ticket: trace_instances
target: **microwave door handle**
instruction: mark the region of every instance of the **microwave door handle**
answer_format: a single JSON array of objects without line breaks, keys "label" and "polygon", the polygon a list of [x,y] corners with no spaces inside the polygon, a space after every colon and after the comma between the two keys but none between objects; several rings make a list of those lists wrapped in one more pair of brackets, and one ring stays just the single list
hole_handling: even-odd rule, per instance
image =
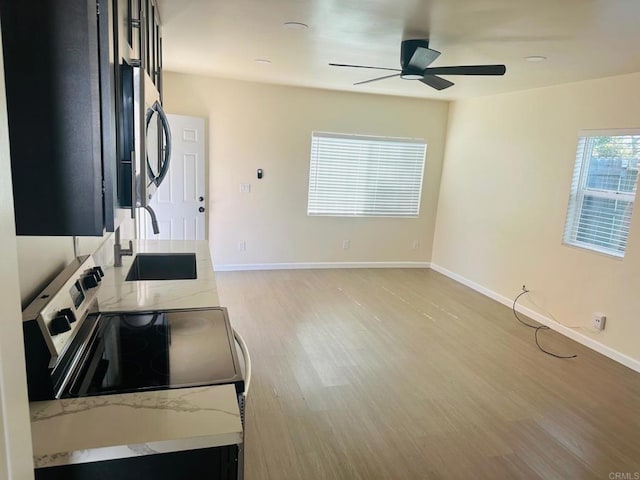
[{"label": "microwave door handle", "polygon": [[[145,117],[145,128],[144,133],[145,139],[148,134],[150,124],[152,120],[157,121],[154,116],[156,112],[160,117],[160,111],[161,107],[158,101],[155,101],[151,107],[147,111]],[[150,181],[147,185],[147,187],[153,183],[157,185],[159,183],[157,180],[159,176],[153,168],[149,158],[149,153],[145,148],[145,157],[141,163],[146,164],[146,168],[147,175]],[[159,159],[156,161],[159,163]],[[143,170],[146,170],[143,166]]]},{"label": "microwave door handle", "polygon": [[164,151],[164,160],[155,181],[158,187],[168,172],[171,158],[171,149],[172,143],[171,132],[169,122],[161,104],[156,102],[157,111],[159,115],[164,133],[165,142]]}]

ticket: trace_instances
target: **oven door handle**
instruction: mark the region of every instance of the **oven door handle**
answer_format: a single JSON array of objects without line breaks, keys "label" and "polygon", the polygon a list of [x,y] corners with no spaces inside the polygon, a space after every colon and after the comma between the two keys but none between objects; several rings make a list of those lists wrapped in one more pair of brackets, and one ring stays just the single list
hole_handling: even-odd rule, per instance
[{"label": "oven door handle", "polygon": [[246,344],[244,340],[238,332],[234,329],[232,329],[233,334],[234,338],[240,347],[244,360],[245,368],[244,391],[243,393],[246,398],[249,391],[252,370],[251,365],[251,358],[248,351]]}]

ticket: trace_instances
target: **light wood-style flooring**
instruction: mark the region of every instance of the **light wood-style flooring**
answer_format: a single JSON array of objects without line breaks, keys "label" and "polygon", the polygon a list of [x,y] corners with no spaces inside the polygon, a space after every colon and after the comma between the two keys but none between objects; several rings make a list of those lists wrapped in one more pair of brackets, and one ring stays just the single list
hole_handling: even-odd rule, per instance
[{"label": "light wood-style flooring", "polygon": [[550,330],[539,333],[544,347],[563,354],[578,353],[578,359],[560,360],[541,353],[534,344],[533,331],[517,323],[509,309],[429,269],[353,269],[234,272],[216,273],[221,303],[228,308],[233,325],[245,338],[251,352],[254,370],[246,417],[246,480],[327,479],[612,479],[611,475],[640,473],[640,375]]}]

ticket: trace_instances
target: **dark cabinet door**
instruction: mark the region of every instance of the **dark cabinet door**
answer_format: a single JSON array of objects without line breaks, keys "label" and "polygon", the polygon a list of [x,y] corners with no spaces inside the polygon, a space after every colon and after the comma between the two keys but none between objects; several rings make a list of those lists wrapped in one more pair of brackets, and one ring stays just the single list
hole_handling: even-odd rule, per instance
[{"label": "dark cabinet door", "polygon": [[[105,227],[113,229],[113,172],[115,161],[115,123],[112,117],[114,100],[110,78],[113,73],[110,41],[103,36],[104,46],[101,56],[99,30],[110,37],[109,26],[98,21],[96,0],[34,0],[28,1],[0,0],[3,45],[16,228],[19,235],[102,235]],[[101,90],[101,78],[106,82]]]},{"label": "dark cabinet door", "polygon": [[102,159],[103,193],[103,208],[104,228],[108,231],[114,231],[115,225],[115,209],[117,201],[117,149],[116,102],[118,90],[118,65],[117,60],[118,56],[117,5],[117,0],[98,0],[98,7],[99,13],[98,22],[99,58],[100,84]]},{"label": "dark cabinet door", "polygon": [[145,21],[144,22],[144,34],[145,41],[144,68],[150,78],[158,91],[160,91],[162,57],[161,40],[160,14],[157,4],[154,0],[144,0]]},{"label": "dark cabinet door", "polygon": [[119,51],[121,60],[131,65],[139,65],[141,60],[142,42],[141,34],[142,30],[141,25],[142,14],[141,9],[142,7],[141,0],[117,0],[118,6]]}]

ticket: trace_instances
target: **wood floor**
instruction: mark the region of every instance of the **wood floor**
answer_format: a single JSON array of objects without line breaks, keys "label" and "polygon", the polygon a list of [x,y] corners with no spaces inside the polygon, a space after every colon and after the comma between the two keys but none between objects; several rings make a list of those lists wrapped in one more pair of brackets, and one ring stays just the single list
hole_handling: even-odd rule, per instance
[{"label": "wood floor", "polygon": [[[579,354],[575,360],[559,360],[541,353],[534,344],[533,331],[516,322],[511,310],[429,269],[244,271],[217,273],[221,304],[228,307],[233,326],[244,336],[252,355],[254,372],[247,410],[246,439],[246,480],[325,479],[587,479],[638,478],[640,470],[640,375],[552,331],[539,333],[545,347],[561,354]],[[616,473],[633,476],[614,477]]]}]

